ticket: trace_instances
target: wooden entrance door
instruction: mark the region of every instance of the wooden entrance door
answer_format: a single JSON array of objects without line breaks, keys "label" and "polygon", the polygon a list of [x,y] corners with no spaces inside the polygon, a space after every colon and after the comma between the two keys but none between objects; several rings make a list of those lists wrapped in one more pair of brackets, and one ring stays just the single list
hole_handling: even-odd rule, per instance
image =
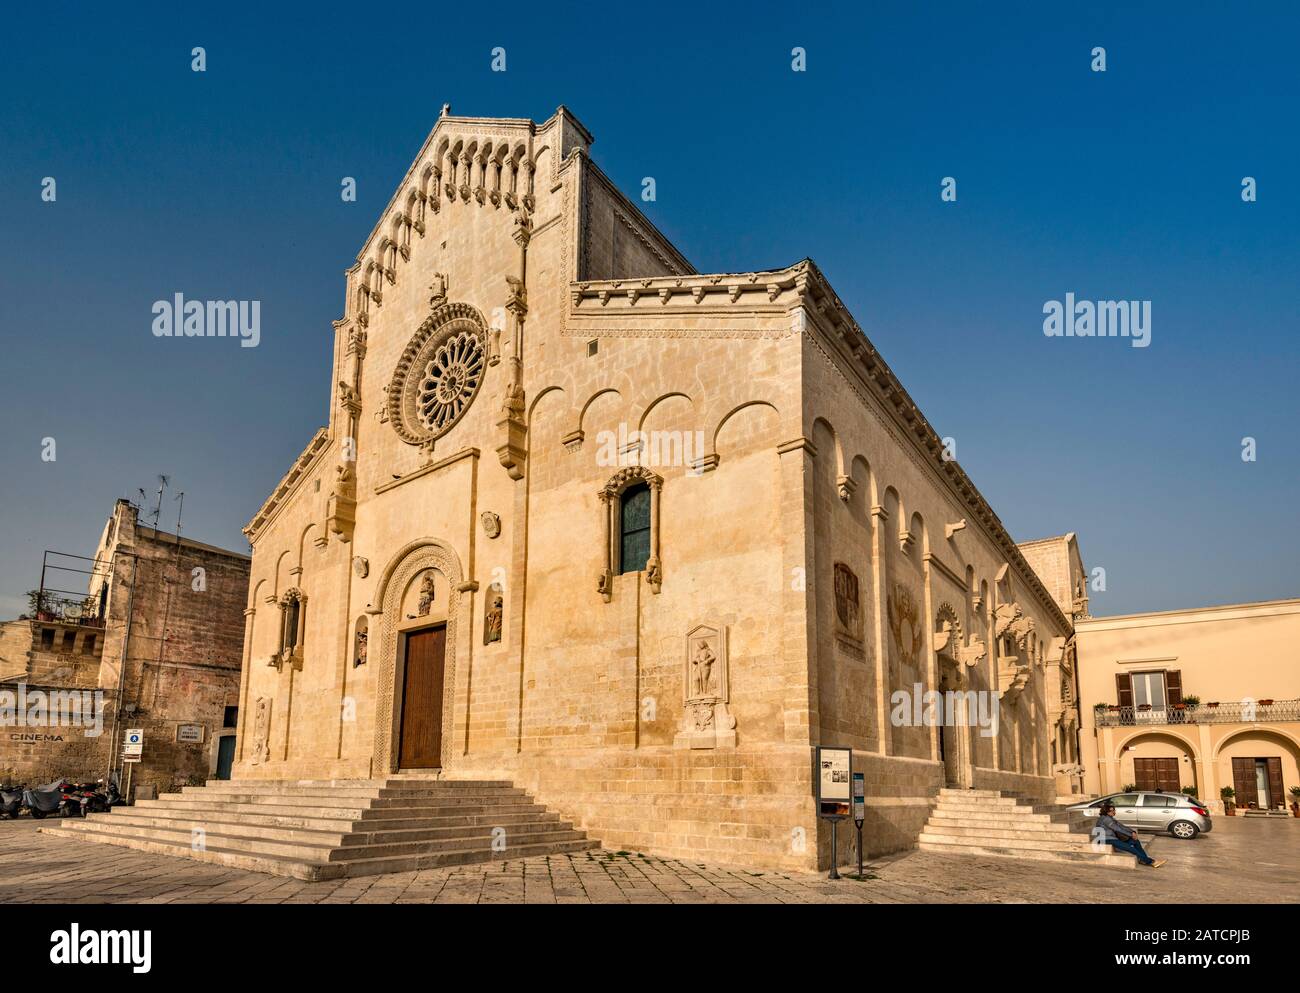
[{"label": "wooden entrance door", "polygon": [[1241,807],[1248,807],[1252,802],[1261,809],[1274,809],[1285,806],[1285,800],[1280,757],[1234,757],[1232,761],[1235,795],[1234,802]]},{"label": "wooden entrance door", "polygon": [[442,626],[406,635],[399,756],[399,768],[439,768],[441,764],[441,737],[446,627]]},{"label": "wooden entrance door", "polygon": [[1178,793],[1181,787],[1178,758],[1134,758],[1134,770],[1137,789],[1174,793]]},{"label": "wooden entrance door", "polygon": [[1258,806],[1258,791],[1255,768],[1255,759],[1248,757],[1234,757],[1232,761],[1233,783],[1235,794],[1233,800],[1238,807],[1248,808],[1252,803]]}]

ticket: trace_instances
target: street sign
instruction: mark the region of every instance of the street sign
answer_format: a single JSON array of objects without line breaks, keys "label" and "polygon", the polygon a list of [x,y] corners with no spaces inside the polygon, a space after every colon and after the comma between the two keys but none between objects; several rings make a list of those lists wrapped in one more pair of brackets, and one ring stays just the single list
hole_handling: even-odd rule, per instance
[{"label": "street sign", "polygon": [[143,744],[143,729],[129,729],[125,731],[122,754],[125,761],[133,756],[136,762],[142,754]]},{"label": "street sign", "polygon": [[865,818],[865,778],[863,773],[852,773],[852,805],[853,811],[852,816],[860,828]]},{"label": "street sign", "polygon": [[845,817],[850,813],[852,751],[848,748],[819,747],[817,751],[818,781],[818,814],[824,817]]},{"label": "street sign", "polygon": [[200,724],[181,724],[177,726],[176,737],[177,742],[188,743],[202,743],[204,739],[204,725]]},{"label": "street sign", "polygon": [[837,830],[838,822],[850,814],[852,766],[852,749],[818,746],[816,753],[816,769],[818,816],[829,820],[831,824],[831,865],[828,879],[839,879]]}]

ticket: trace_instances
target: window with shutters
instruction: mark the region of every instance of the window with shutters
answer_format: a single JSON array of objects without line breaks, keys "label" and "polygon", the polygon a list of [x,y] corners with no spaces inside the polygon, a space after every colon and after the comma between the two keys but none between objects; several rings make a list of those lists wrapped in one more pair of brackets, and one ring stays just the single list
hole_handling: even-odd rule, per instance
[{"label": "window with shutters", "polygon": [[1179,670],[1152,670],[1137,672],[1116,674],[1116,686],[1117,704],[1122,709],[1121,722],[1126,723],[1131,719],[1137,722],[1177,723],[1183,720],[1181,674]]}]

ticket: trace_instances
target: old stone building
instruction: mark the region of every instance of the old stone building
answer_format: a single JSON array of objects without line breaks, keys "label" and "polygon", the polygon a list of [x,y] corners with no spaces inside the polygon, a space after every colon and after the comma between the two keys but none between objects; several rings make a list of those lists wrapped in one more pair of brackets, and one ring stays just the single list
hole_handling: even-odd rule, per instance
[{"label": "old stone building", "polygon": [[[164,532],[140,523],[136,506],[119,499],[92,557],[52,554],[31,616],[3,624],[0,636],[0,688],[0,769],[6,782],[44,782],[58,778],[95,779],[123,766],[121,740],[126,728],[144,731],[142,758],[122,780],[137,796],[228,774],[233,763],[244,613],[250,557]],[[70,700],[72,694],[98,714],[94,722],[60,723],[51,706],[38,713],[35,701]],[[80,576],[85,593],[68,588]],[[75,578],[51,581],[52,572]]]},{"label": "old stone building", "polygon": [[[829,863],[829,831],[813,810],[813,746],[849,746],[866,778],[868,848],[877,853],[911,845],[945,783],[1054,797],[1053,730],[1060,721],[1060,652],[1072,634],[1071,615],[1047,588],[813,262],[742,273],[699,274],[589,158],[592,135],[563,107],[545,122],[452,116],[446,109],[346,275],[346,308],[335,329],[330,416],[247,527],[253,551],[235,778],[380,778],[396,771],[440,769],[446,778],[512,780],[607,845],[736,863],[803,868]],[[958,689],[992,700],[993,725],[976,726],[976,695],[960,698],[956,720],[925,720],[918,695]]]}]

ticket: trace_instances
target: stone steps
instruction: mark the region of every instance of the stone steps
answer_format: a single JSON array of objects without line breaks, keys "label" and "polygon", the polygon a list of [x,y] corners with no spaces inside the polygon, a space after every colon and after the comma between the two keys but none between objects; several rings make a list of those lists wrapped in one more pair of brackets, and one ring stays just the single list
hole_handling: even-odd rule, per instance
[{"label": "stone steps", "polygon": [[305,829],[336,832],[416,829],[464,826],[508,826],[536,821],[559,821],[559,816],[530,804],[496,808],[489,812],[444,814],[436,808],[407,817],[363,818],[356,816],[342,816],[339,811],[325,810],[322,815],[311,817],[247,812],[214,804],[207,808],[188,807],[179,809],[165,808],[118,807],[113,809],[111,816],[118,819],[154,823],[160,826],[173,822],[216,823],[243,825],[265,828]]},{"label": "stone steps", "polygon": [[499,819],[493,818],[479,822],[443,824],[432,818],[412,823],[403,822],[400,827],[388,822],[361,824],[354,822],[320,820],[294,826],[255,824],[237,814],[221,814],[212,819],[170,818],[126,815],[113,817],[101,825],[106,831],[121,828],[152,828],[161,831],[178,831],[190,833],[197,829],[211,836],[244,836],[275,841],[294,841],[345,847],[370,842],[412,842],[484,836],[499,828],[508,836],[513,833],[530,833],[545,829],[567,828],[556,815],[544,812]]},{"label": "stone steps", "polygon": [[1005,831],[1022,832],[1039,836],[1063,838],[1086,838],[1090,836],[1086,833],[1072,831],[1068,824],[1054,823],[1019,822],[1011,818],[1004,818],[993,821],[948,817],[939,818],[932,816],[928,826],[944,833],[959,834],[985,834],[993,837]]},{"label": "stone steps", "polygon": [[1034,861],[1073,862],[1096,865],[1109,868],[1130,869],[1136,867],[1136,858],[1125,855],[1107,854],[1088,851],[1053,851],[1037,849],[1023,849],[1017,844],[1014,848],[994,845],[967,844],[949,840],[942,842],[919,842],[919,850],[949,854],[1013,858]]},{"label": "stone steps", "polygon": [[411,777],[395,777],[372,781],[218,782],[80,819],[66,820],[42,829],[48,833],[304,879],[325,879],[593,849],[599,846],[558,816],[532,801],[526,792],[502,781],[450,781]]},{"label": "stone steps", "polygon": [[1086,863],[1115,868],[1131,868],[1137,865],[1135,857],[1093,846],[1086,819],[1073,815],[1057,804],[1043,804],[1016,795],[987,790],[959,790],[943,789],[918,840],[919,850],[944,853]]}]

